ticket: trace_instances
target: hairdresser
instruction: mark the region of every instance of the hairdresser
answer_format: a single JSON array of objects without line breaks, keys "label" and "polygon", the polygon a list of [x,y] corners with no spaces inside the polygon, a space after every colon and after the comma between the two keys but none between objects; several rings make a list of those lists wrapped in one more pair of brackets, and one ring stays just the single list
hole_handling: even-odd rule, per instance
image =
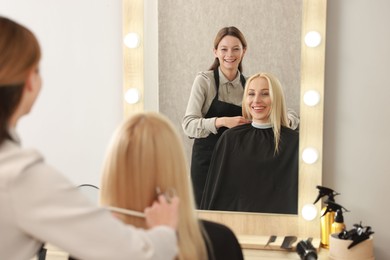
[{"label": "hairdresser", "polygon": [[0,213],[0,259],[14,260],[31,259],[39,250],[44,242],[48,242],[68,252],[72,257],[85,260],[130,259],[174,259],[178,252],[176,232],[178,221],[178,198],[174,197],[170,203],[162,196],[145,210],[147,230],[124,224],[112,216],[110,212],[94,205],[65,177],[44,161],[42,155],[36,150],[23,148],[15,129],[21,117],[29,113],[41,89],[41,78],[39,70],[39,64],[41,53],[37,39],[30,30],[14,21],[0,16]]}]

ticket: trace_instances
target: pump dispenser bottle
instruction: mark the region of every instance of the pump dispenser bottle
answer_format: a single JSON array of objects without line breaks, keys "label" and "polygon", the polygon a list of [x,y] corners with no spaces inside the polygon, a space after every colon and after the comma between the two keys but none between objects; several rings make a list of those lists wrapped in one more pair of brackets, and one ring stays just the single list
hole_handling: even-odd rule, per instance
[{"label": "pump dispenser bottle", "polygon": [[319,193],[314,203],[314,204],[318,202],[319,200],[325,196],[327,196],[327,199],[324,203],[328,206],[324,206],[321,211],[321,246],[324,248],[329,248],[329,237],[331,233],[332,224],[333,224],[335,216],[335,210],[334,212],[330,206],[329,208],[329,203],[334,203],[335,201],[334,197],[340,194],[329,188],[321,186],[317,186],[318,191],[319,189]]}]

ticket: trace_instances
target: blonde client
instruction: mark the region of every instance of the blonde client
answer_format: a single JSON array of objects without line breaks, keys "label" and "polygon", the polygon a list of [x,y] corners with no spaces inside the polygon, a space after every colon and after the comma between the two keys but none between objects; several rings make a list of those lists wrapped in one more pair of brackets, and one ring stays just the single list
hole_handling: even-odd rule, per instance
[{"label": "blonde client", "polygon": [[[176,194],[180,197],[179,222],[177,231],[179,252],[178,259],[243,259],[241,248],[233,232],[223,225],[206,221],[199,221],[196,214],[195,205],[188,169],[182,145],[177,133],[171,124],[163,115],[151,112],[135,114],[126,120],[118,129],[114,135],[108,151],[103,170],[101,189],[101,204],[105,206],[131,210],[141,212],[145,206],[149,205],[156,199],[156,189],[167,194]],[[116,214],[123,222],[140,227],[146,227],[145,219],[138,214]]]},{"label": "blonde client", "polygon": [[212,157],[204,194],[202,199],[201,208],[203,209],[290,214],[297,214],[298,202],[298,163],[299,133],[289,127],[283,90],[280,81],[270,73],[257,73],[248,79],[244,92],[243,101],[243,116],[253,123],[235,127],[225,131],[217,143]]}]

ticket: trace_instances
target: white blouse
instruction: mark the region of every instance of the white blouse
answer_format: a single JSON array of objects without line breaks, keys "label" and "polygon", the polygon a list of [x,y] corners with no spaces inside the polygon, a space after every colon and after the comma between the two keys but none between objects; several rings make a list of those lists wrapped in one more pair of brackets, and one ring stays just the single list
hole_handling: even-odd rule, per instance
[{"label": "white blouse", "polygon": [[14,260],[29,259],[36,254],[43,242],[48,242],[66,251],[73,257],[84,260],[115,259],[173,259],[178,251],[175,231],[166,225],[147,230],[139,229],[124,224],[112,216],[107,210],[97,207],[87,198],[72,183],[56,170],[44,162],[43,157],[36,151],[21,148],[19,143],[6,140],[0,145],[0,259]]}]

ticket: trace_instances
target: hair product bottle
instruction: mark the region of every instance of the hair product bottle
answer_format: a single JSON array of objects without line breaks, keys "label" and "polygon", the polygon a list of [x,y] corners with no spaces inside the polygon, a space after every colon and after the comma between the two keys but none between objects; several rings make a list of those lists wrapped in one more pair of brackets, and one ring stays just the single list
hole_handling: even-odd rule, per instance
[{"label": "hair product bottle", "polygon": [[333,211],[328,211],[327,213],[327,207],[324,207],[321,211],[321,246],[325,248],[329,248],[329,236],[331,233],[332,224],[333,224],[335,216],[335,212]]},{"label": "hair product bottle", "polygon": [[319,189],[319,193],[314,203],[314,204],[318,202],[319,200],[325,196],[327,196],[327,200],[323,203],[327,205],[323,207],[321,211],[321,246],[324,248],[329,248],[329,237],[331,233],[332,224],[333,224],[335,216],[335,210],[334,212],[330,206],[329,208],[329,203],[334,203],[335,201],[334,197],[340,194],[329,188],[321,186],[317,186],[317,189]]},{"label": "hair product bottle", "polygon": [[335,214],[335,218],[333,223],[331,227],[331,234],[336,233],[340,233],[345,230],[346,226],[345,227],[344,220],[342,210],[343,209],[337,209],[336,213]]}]

